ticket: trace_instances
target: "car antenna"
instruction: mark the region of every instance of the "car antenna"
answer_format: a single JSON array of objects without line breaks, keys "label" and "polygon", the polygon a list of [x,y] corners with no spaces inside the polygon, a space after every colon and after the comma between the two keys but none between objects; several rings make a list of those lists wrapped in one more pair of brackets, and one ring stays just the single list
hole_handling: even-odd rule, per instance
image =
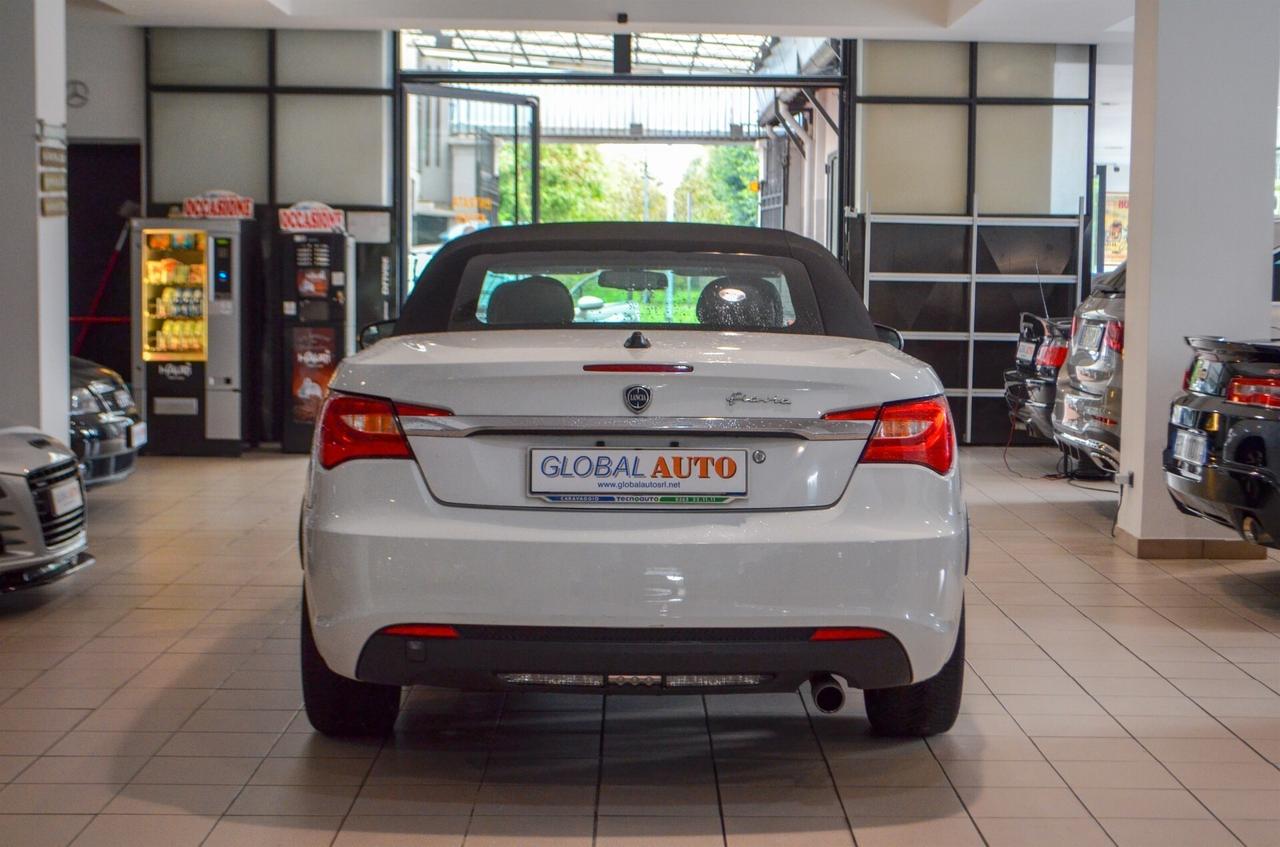
[{"label": "car antenna", "polygon": [[1050,316],[1045,295],[1044,288],[1039,269],[1038,258],[1035,258],[1035,271],[1037,278],[1037,282],[1046,320],[1050,320]]},{"label": "car antenna", "polygon": [[651,343],[640,330],[635,330],[622,345],[627,349],[646,349],[651,347]]}]

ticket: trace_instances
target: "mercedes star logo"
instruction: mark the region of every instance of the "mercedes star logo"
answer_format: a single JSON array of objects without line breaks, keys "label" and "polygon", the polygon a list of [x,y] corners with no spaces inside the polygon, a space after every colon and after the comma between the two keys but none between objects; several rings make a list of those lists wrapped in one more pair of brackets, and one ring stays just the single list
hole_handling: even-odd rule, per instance
[{"label": "mercedes star logo", "polygon": [[76,79],[67,80],[66,91],[66,103],[68,107],[75,108],[80,108],[86,105],[89,101],[89,87],[84,81]]}]

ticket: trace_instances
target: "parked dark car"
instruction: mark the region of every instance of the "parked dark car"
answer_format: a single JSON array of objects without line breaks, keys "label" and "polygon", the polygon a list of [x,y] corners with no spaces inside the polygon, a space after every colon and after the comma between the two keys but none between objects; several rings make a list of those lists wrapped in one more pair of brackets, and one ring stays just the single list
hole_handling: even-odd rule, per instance
[{"label": "parked dark car", "polygon": [[1168,442],[1163,457],[1167,486],[1180,511],[1202,517],[1237,531],[1248,541],[1280,548],[1280,342],[1233,342],[1221,338],[1193,337],[1186,340],[1196,354],[1184,379],[1184,390],[1172,403]]},{"label": "parked dark car", "polygon": [[1014,428],[1026,431],[1029,435],[1050,441],[1054,440],[1052,417],[1058,372],[1066,358],[1070,339],[1071,318],[1048,318],[1024,312],[1021,316],[1019,338],[1014,367],[1004,371],[1005,394]]},{"label": "parked dark car", "polygon": [[123,480],[135,469],[137,452],[147,439],[146,425],[128,387],[117,372],[87,360],[71,356],[70,434],[72,447],[81,464],[86,484],[90,486]]},{"label": "parked dark car", "polygon": [[1126,266],[1122,266],[1097,280],[1090,294],[1077,308],[1072,322],[1070,346],[1064,365],[1059,373],[1053,416],[1054,437],[1068,455],[1082,463],[1090,461],[1111,474],[1119,468],[1120,425],[1123,367],[1124,319]]}]

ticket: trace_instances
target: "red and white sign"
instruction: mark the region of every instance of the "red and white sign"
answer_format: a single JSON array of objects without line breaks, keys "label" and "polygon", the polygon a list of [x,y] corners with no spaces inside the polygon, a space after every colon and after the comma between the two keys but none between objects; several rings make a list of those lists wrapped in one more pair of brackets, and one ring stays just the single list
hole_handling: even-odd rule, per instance
[{"label": "red and white sign", "polygon": [[288,208],[278,209],[278,224],[281,232],[343,232],[346,228],[345,211],[331,207],[326,204],[312,201],[301,201]]},{"label": "red and white sign", "polygon": [[216,218],[249,219],[254,218],[254,200],[248,197],[244,197],[230,191],[214,190],[195,197],[186,198],[183,202],[183,216],[190,218]]}]

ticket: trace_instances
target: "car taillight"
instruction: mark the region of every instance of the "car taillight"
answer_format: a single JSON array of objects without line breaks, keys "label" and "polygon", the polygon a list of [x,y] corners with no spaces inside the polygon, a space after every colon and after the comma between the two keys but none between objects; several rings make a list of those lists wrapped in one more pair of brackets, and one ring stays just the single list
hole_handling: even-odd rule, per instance
[{"label": "car taillight", "polygon": [[460,637],[456,628],[451,625],[425,624],[401,624],[384,627],[379,633],[384,635],[419,638],[456,639]]},{"label": "car taillight", "polygon": [[317,436],[319,445],[318,456],[321,466],[328,469],[351,459],[412,458],[412,453],[399,423],[397,415],[417,417],[451,415],[450,411],[429,407],[403,404],[397,405],[386,399],[332,392],[326,400],[320,415],[320,426]]},{"label": "car taillight", "polygon": [[827,420],[875,420],[876,424],[867,445],[859,459],[861,463],[920,464],[942,474],[948,473],[953,465],[955,450],[955,437],[949,404],[944,396],[939,396],[885,404],[881,407],[844,410],[828,413],[822,417]]},{"label": "car taillight", "polygon": [[1066,360],[1068,352],[1068,343],[1062,339],[1055,339],[1042,346],[1036,357],[1036,365],[1042,367],[1060,368]]},{"label": "car taillight", "polygon": [[1245,377],[1232,377],[1227,392],[1227,399],[1231,402],[1259,406],[1267,408],[1280,408],[1280,379],[1273,378]]},{"label": "car taillight", "polygon": [[1078,317],[1073,316],[1071,326],[1071,339],[1075,339],[1078,326]]},{"label": "car taillight", "polygon": [[1107,322],[1105,333],[1105,343],[1108,348],[1118,353],[1123,353],[1124,333],[1124,322],[1116,321]]},{"label": "car taillight", "polygon": [[809,641],[840,641],[881,639],[889,637],[887,633],[877,629],[861,627],[837,627],[835,628],[819,628],[814,630],[810,637]]}]

